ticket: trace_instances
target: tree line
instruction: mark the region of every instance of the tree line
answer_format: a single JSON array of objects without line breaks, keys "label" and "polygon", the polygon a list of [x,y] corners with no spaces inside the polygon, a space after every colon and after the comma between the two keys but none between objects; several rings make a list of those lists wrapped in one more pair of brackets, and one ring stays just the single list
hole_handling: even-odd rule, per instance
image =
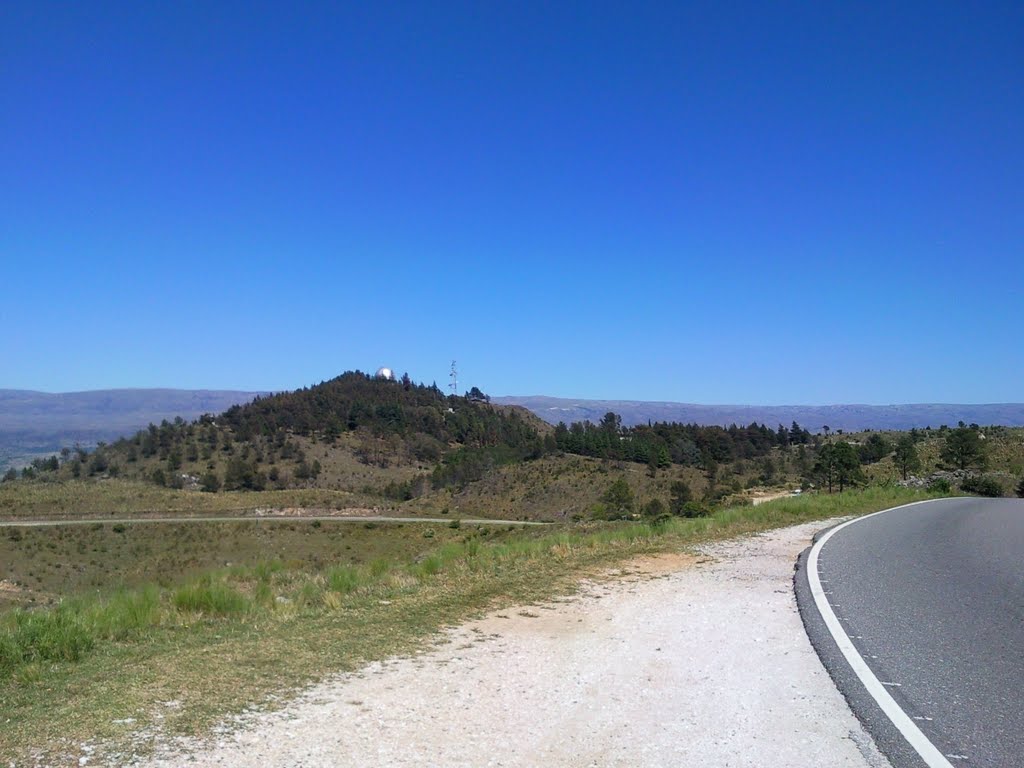
[{"label": "tree line", "polygon": [[811,433],[794,421],[790,427],[780,425],[774,430],[762,424],[753,423],[745,427],[734,425],[728,427],[662,422],[623,428],[618,414],[609,412],[596,424],[590,422],[558,423],[554,433],[556,447],[560,451],[599,458],[620,460],[654,465],[661,469],[673,464],[704,468],[741,459],[751,459],[767,456],[774,448],[812,444],[815,440]]}]

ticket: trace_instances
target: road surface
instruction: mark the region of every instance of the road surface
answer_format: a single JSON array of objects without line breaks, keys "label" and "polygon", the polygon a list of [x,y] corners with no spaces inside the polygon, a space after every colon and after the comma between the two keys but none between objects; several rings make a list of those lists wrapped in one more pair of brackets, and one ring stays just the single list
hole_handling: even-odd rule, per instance
[{"label": "road surface", "polygon": [[[826,534],[805,559],[797,580],[798,596],[811,640],[856,713],[895,766],[997,766],[1001,768],[1024,765],[1024,500],[961,498],[916,504],[856,520]],[[825,626],[825,610],[811,595],[815,569],[823,596],[841,629],[839,637]],[[912,725],[901,733],[888,713],[894,703]],[[872,675],[890,699],[869,695]],[[866,675],[854,675],[858,656],[868,668]],[[853,646],[854,655],[841,653],[844,641]],[[923,740],[913,747],[915,726]],[[928,757],[927,743],[935,749]]]}]

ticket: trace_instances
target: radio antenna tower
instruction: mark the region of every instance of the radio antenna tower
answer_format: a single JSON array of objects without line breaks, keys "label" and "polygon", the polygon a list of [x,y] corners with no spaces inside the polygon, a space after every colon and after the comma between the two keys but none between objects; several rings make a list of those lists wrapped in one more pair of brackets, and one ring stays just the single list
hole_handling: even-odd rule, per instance
[{"label": "radio antenna tower", "polygon": [[449,386],[452,396],[458,396],[458,386],[456,362],[454,359],[451,364],[450,377],[451,382]]}]

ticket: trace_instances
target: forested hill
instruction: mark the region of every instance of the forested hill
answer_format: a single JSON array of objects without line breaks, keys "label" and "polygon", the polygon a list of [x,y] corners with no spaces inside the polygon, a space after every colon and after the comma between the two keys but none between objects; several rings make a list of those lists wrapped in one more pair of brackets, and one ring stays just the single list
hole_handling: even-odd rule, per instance
[{"label": "forested hill", "polygon": [[482,452],[472,471],[477,475],[496,462],[540,455],[554,446],[551,428],[525,408],[491,405],[476,388],[465,396],[447,396],[435,385],[416,384],[404,375],[400,381],[378,378],[357,371],[299,390],[260,397],[244,405],[233,406],[220,415],[207,414],[191,422],[180,418],[156,424],[90,452],[63,450],[63,458],[38,462],[37,469],[74,477],[124,476],[176,487],[200,487],[204,490],[251,490],[319,487],[343,490],[377,489],[415,479],[421,487],[440,461],[465,463],[465,452]]},{"label": "forested hill", "polygon": [[476,446],[519,445],[538,438],[538,428],[544,429],[544,423],[524,409],[489,405],[482,393],[475,397],[448,397],[437,387],[413,383],[406,374],[398,381],[375,378],[356,371],[310,387],[256,399],[250,403],[228,409],[218,421],[231,427],[237,440],[247,440],[257,436],[271,436],[282,431],[300,435],[322,434],[329,441],[345,433],[363,429],[378,435],[427,435],[442,442]]}]

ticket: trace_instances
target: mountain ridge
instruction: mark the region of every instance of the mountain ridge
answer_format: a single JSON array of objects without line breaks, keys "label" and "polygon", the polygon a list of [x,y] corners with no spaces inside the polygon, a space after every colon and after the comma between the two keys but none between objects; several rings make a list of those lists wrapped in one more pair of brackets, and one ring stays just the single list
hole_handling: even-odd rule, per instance
[{"label": "mountain ridge", "polygon": [[853,404],[811,405],[758,405],[728,404],[712,405],[666,401],[610,400],[540,396],[504,396],[491,398],[493,403],[524,406],[549,423],[580,421],[598,422],[608,411],[618,414],[626,426],[655,421],[670,421],[723,426],[755,423],[788,425],[795,421],[815,432],[827,425],[832,430],[856,431],[865,429],[900,430],[955,425],[960,421],[985,425],[1024,426],[1024,403],[965,404],[935,403],[876,405]]}]

